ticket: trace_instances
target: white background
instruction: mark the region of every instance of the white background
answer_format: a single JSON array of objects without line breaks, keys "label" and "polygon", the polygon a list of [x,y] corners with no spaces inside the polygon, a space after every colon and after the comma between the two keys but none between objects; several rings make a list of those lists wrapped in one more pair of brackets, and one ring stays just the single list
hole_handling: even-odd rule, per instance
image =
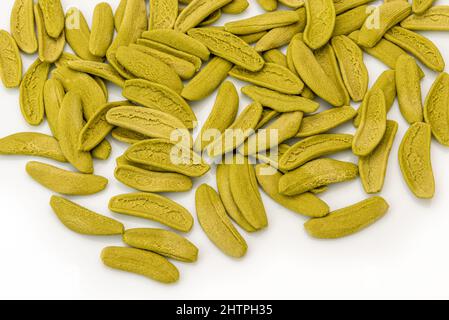
[{"label": "white background", "polygon": [[[193,264],[175,263],[181,274],[181,280],[175,285],[163,285],[139,276],[109,269],[101,263],[99,255],[103,247],[122,244],[120,237],[92,237],[79,235],[65,228],[51,211],[48,203],[52,193],[33,181],[25,172],[26,162],[34,159],[23,157],[0,156],[0,298],[153,299],[336,299],[370,298],[379,299],[402,298],[449,298],[449,149],[432,142],[432,157],[436,180],[437,191],[434,200],[418,200],[409,191],[401,176],[397,159],[397,148],[408,126],[399,114],[397,102],[388,116],[401,124],[391,156],[383,194],[391,206],[388,215],[373,226],[360,233],[340,240],[322,241],[310,238],[303,229],[304,218],[281,207],[263,194],[270,224],[269,228],[257,234],[244,234],[249,246],[248,254],[241,260],[231,259],[220,252],[207,238],[197,223],[187,237],[200,248],[199,262]],[[121,193],[134,192],[113,179],[114,161],[125,149],[126,145],[113,142],[114,152],[110,160],[94,164],[96,173],[108,177],[111,183],[103,193],[88,197],[72,197],[73,200],[93,210],[123,221],[127,228],[160,226],[155,223],[108,212],[107,205],[110,197]],[[0,137],[22,131],[50,132],[46,123],[36,128],[28,126],[20,114],[17,89],[5,89],[0,85]],[[366,198],[359,179],[351,182],[333,186],[321,196],[335,210]],[[76,4],[90,22],[96,1],[86,0],[63,0],[64,9]],[[449,38],[447,33],[427,32],[427,36],[437,44],[449,62]],[[201,125],[213,106],[214,95],[208,99],[192,105]],[[9,17],[13,0],[2,0],[0,6],[0,28],[9,30]],[[370,86],[386,67],[365,54],[370,76]],[[189,209],[195,217],[194,195],[193,191],[184,194],[168,195]],[[425,67],[426,77],[423,81],[423,98],[437,75]],[[214,169],[204,177],[196,181],[195,188],[201,183],[207,182],[215,187]],[[255,0],[250,0],[251,6],[241,18],[262,12]],[[121,99],[120,90],[110,85],[110,101]],[[357,161],[349,152],[336,155],[336,158]],[[354,132],[351,124],[339,128],[338,132]],[[33,61],[34,57],[24,57],[25,67]],[[240,17],[224,16],[219,23]],[[242,96],[240,109],[250,102]],[[120,1],[108,0],[114,9]]]}]

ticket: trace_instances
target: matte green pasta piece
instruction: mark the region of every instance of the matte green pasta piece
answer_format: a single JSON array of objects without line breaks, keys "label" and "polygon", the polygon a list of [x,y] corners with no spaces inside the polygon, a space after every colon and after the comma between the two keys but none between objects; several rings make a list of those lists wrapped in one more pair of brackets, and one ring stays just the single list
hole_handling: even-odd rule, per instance
[{"label": "matte green pasta piece", "polygon": [[[137,39],[137,43],[143,51],[142,46],[154,50],[158,51],[159,57],[163,58],[164,56],[162,54],[182,60],[189,63],[193,65],[196,71],[200,70],[202,63],[201,59],[193,54],[187,53],[183,51],[169,46],[156,41],[145,39]],[[164,58],[167,60],[167,57]],[[191,37],[186,36],[189,38]]]},{"label": "matte green pasta piece", "polygon": [[313,1],[305,1],[305,5],[307,16],[307,23],[304,32],[304,41],[311,49],[315,50],[325,45],[330,39],[334,30],[336,18],[335,8],[332,0],[315,0]]},{"label": "matte green pasta piece", "polygon": [[[270,151],[258,153],[258,154],[254,156],[262,163],[264,164],[268,164],[272,167],[282,172],[283,171],[279,169],[279,165],[278,161],[282,156],[284,154],[290,149],[290,145],[283,143],[276,147],[269,150]],[[273,170],[270,167],[269,170]],[[274,171],[268,171],[271,173]]]},{"label": "matte green pasta piece", "polygon": [[254,16],[246,19],[225,23],[225,31],[238,35],[242,35],[255,33],[289,25],[298,22],[299,16],[295,11],[279,10],[280,11],[271,12],[259,15]]},{"label": "matte green pasta piece", "polygon": [[248,246],[246,242],[233,225],[231,221],[226,214],[225,209],[216,191],[206,184],[202,184],[196,191],[195,199],[197,216],[200,225],[210,240],[224,253],[235,258],[241,258],[246,254]]},{"label": "matte green pasta piece", "polygon": [[364,189],[366,193],[377,193],[381,191],[383,187],[388,164],[389,155],[398,129],[398,125],[396,121],[387,120],[386,131],[384,136],[378,146],[367,156],[359,158],[359,173]]},{"label": "matte green pasta piece", "polygon": [[124,128],[136,132],[140,133],[151,138],[160,138],[169,140],[170,139],[179,137],[190,143],[191,139],[190,133],[180,120],[166,113],[153,109],[135,106],[121,106],[111,109],[106,113],[106,121],[112,125]]},{"label": "matte green pasta piece", "polygon": [[117,167],[122,166],[131,166],[139,168],[147,171],[158,172],[167,172],[166,170],[149,165],[145,165],[136,163],[134,163],[126,159],[125,155],[119,156],[116,160]]},{"label": "matte green pasta piece", "polygon": [[129,80],[130,79],[135,79],[136,77],[135,75],[130,72],[123,66],[118,62],[116,55],[116,50],[114,51],[108,51],[107,56],[108,63],[125,79]]},{"label": "matte green pasta piece", "polygon": [[6,31],[0,29],[0,46],[2,49],[0,53],[0,77],[5,87],[8,88],[18,87],[21,81],[22,77],[22,62],[18,47],[15,41],[11,35]]},{"label": "matte green pasta piece", "polygon": [[34,12],[34,0],[15,0],[11,13],[10,24],[11,35],[12,35],[16,42],[18,47],[24,52],[30,54],[37,52],[38,46],[37,39],[35,31]]},{"label": "matte green pasta piece", "polygon": [[245,155],[253,155],[257,153],[263,152],[277,146],[283,142],[295,136],[299,130],[303,117],[303,113],[299,111],[280,114],[280,117],[275,120],[266,127],[258,131],[253,135],[248,138],[248,139],[238,150]]},{"label": "matte green pasta piece", "polygon": [[241,35],[238,37],[248,44],[253,44],[257,42],[268,33],[267,31],[263,31],[261,32],[245,35]]},{"label": "matte green pasta piece", "polygon": [[193,218],[187,209],[166,197],[151,193],[130,193],[116,196],[112,198],[109,203],[109,209],[114,212],[122,214],[129,215],[146,219],[153,220],[160,223],[182,232],[186,232],[190,231],[193,225]]},{"label": "matte green pasta piece", "polygon": [[278,4],[277,0],[257,0],[257,1],[262,8],[266,11],[273,11],[277,9]]},{"label": "matte green pasta piece", "polygon": [[106,139],[105,139],[99,143],[91,152],[91,154],[94,159],[105,160],[109,159],[110,156],[112,152],[112,147],[108,140]]},{"label": "matte green pasta piece", "polygon": [[102,91],[104,96],[108,99],[109,97],[109,91],[107,86],[105,82],[102,78],[95,76],[94,79],[100,87]]},{"label": "matte green pasta piece", "polygon": [[275,174],[264,173],[263,169],[268,170],[270,165],[264,164],[260,164],[256,166],[256,176],[259,184],[266,194],[279,204],[288,209],[299,214],[310,217],[321,217],[326,216],[329,212],[329,206],[323,201],[311,193],[304,193],[300,195],[292,196],[285,196],[279,193],[278,187],[280,178],[283,176],[278,170]]},{"label": "matte green pasta piece", "polygon": [[255,86],[246,86],[241,89],[242,93],[243,93],[252,99],[258,102],[264,106],[274,110],[278,112],[286,112],[301,111],[306,113],[310,113],[314,112],[319,108],[319,104],[309,99],[294,95],[289,95],[280,93],[277,91],[272,90],[261,87]]},{"label": "matte green pasta piece", "polygon": [[22,132],[20,133],[16,133],[0,139],[0,154],[5,155],[24,155],[42,157],[55,160],[61,162],[68,162],[62,152],[58,142],[54,137],[40,133],[30,132]]},{"label": "matte green pasta piece", "polygon": [[336,13],[337,14],[339,14],[354,8],[374,1],[375,0],[333,0]]},{"label": "matte green pasta piece", "polygon": [[120,1],[114,13],[114,24],[115,28],[117,31],[119,30],[124,17],[125,12],[127,3],[127,0],[120,0]]},{"label": "matte green pasta piece", "polygon": [[394,1],[382,4],[367,18],[367,20],[360,30],[359,39],[359,44],[365,47],[373,47],[384,35],[388,30],[410,15],[412,9],[411,5],[404,1]]},{"label": "matte green pasta piece", "polygon": [[91,75],[96,76],[113,83],[120,87],[124,87],[125,80],[113,67],[108,64],[99,62],[82,60],[77,60],[73,61],[68,61],[67,66],[71,69],[75,71],[87,73]]},{"label": "matte green pasta piece", "polygon": [[348,134],[323,134],[317,135],[305,139],[298,142],[289,149],[279,160],[279,168],[282,170],[289,171],[299,167],[311,160],[318,158],[322,156],[331,154],[351,148],[353,139],[353,136]]},{"label": "matte green pasta piece", "polygon": [[[370,48],[360,46],[365,52],[378,59],[391,69],[395,69],[397,62],[398,58],[403,55],[407,55],[407,52],[400,47],[393,43],[383,38],[376,45]],[[359,31],[357,31],[348,36],[356,43],[358,43],[357,36]],[[424,77],[424,73],[419,66],[419,70],[421,77]]]},{"label": "matte green pasta piece", "polygon": [[248,232],[253,232],[257,230],[252,226],[251,226],[242,213],[235,202],[231,192],[230,185],[229,171],[230,165],[228,164],[222,163],[218,165],[216,171],[216,178],[217,186],[220,198],[226,211],[230,218],[234,221],[243,229]]},{"label": "matte green pasta piece", "polygon": [[355,117],[357,113],[355,109],[350,106],[345,106],[338,108],[334,108],[306,117],[304,117],[299,131],[296,136],[300,138],[304,138],[327,132],[328,131],[350,120]]},{"label": "matte green pasta piece", "polygon": [[323,158],[311,161],[297,169],[286,174],[279,179],[279,192],[284,195],[291,196],[301,194],[323,186],[355,179],[358,174],[358,168],[355,164],[336,160]]},{"label": "matte green pasta piece", "polygon": [[420,81],[421,79],[418,66],[414,58],[405,54],[398,59],[396,69],[396,87],[400,111],[408,123],[411,124],[415,122],[423,122],[423,106]]},{"label": "matte green pasta piece", "polygon": [[109,124],[106,119],[106,115],[108,111],[114,108],[130,104],[126,101],[118,101],[116,102],[108,103],[99,108],[93,116],[87,122],[84,126],[80,133],[79,138],[79,147],[81,151],[90,151],[100,144],[112,130],[114,126]]},{"label": "matte green pasta piece", "polygon": [[256,130],[260,129],[276,117],[279,116],[280,113],[274,110],[267,108],[263,108],[262,114],[260,119],[255,129]]},{"label": "matte green pasta piece", "polygon": [[314,195],[320,194],[325,192],[330,188],[327,186],[323,186],[310,190],[310,193]]},{"label": "matte green pasta piece", "polygon": [[[85,60],[98,61],[102,61],[101,56],[96,56],[90,52],[90,45],[91,31],[87,22],[82,12],[78,8],[72,7],[67,11],[65,19],[65,35],[68,43],[73,50],[81,59]],[[101,30],[102,32],[106,32],[108,30]]]},{"label": "matte green pasta piece", "polygon": [[111,133],[112,137],[117,140],[128,144],[134,144],[140,142],[143,140],[151,139],[139,133],[133,132],[133,131],[122,128],[114,128]]},{"label": "matte green pasta piece", "polygon": [[44,120],[44,108],[43,91],[50,67],[50,63],[43,62],[38,58],[27,70],[20,85],[20,92],[19,99],[21,111],[24,118],[30,125],[37,126]]},{"label": "matte green pasta piece", "polygon": [[57,67],[68,66],[68,63],[72,61],[78,61],[83,60],[76,55],[71,53],[69,53],[64,51],[55,63],[54,63],[56,68]]},{"label": "matte green pasta piece", "polygon": [[95,235],[99,236],[112,235],[121,235],[124,231],[124,227],[122,223],[110,218],[91,211],[65,198],[57,196],[52,196],[50,202],[51,207],[59,219],[66,227],[75,232],[86,235]]},{"label": "matte green pasta piece", "polygon": [[428,199],[433,198],[435,191],[435,184],[431,160],[430,150],[431,146],[431,130],[430,125],[423,123],[417,122],[412,124],[403,138],[399,150],[399,162],[402,174],[409,188],[414,194],[418,198]]},{"label": "matte green pasta piece", "polygon": [[290,25],[271,29],[258,40],[255,47],[256,51],[261,52],[280,47],[289,44],[292,39],[296,34],[304,31],[306,23],[306,13],[305,8],[301,8],[296,11],[299,16],[299,21],[295,23]]},{"label": "matte green pasta piece", "polygon": [[171,29],[173,28],[178,15],[178,0],[150,0],[150,10],[149,23],[148,30],[163,29]]},{"label": "matte green pasta piece", "polygon": [[106,97],[101,87],[95,79],[89,75],[84,73],[75,71],[65,66],[61,66],[52,71],[52,76],[61,82],[67,92],[71,91],[78,94],[81,98],[82,102],[84,116],[88,121],[98,109],[106,103]]},{"label": "matte green pasta piece", "polygon": [[222,12],[220,8],[212,13],[197,26],[202,27],[210,26],[217,22],[222,16]]},{"label": "matte green pasta piece", "polygon": [[65,96],[62,102],[58,120],[58,136],[61,149],[68,161],[79,171],[83,173],[93,173],[93,161],[90,153],[84,151],[80,151],[78,147],[78,138],[84,124],[82,109],[82,104],[80,96],[76,93],[70,90]]},{"label": "matte green pasta piece", "polygon": [[352,150],[355,155],[362,156],[366,156],[374,150],[380,142],[385,133],[386,127],[386,105],[385,96],[382,90],[376,88],[369,96],[365,106],[362,111],[361,121],[353,140]]},{"label": "matte green pasta piece", "polygon": [[62,32],[64,28],[64,13],[62,5],[60,0],[38,0],[38,4],[42,12],[42,16],[44,21],[46,31],[50,37],[54,38],[58,38]]},{"label": "matte green pasta piece", "polygon": [[286,68],[288,68],[287,63],[287,59],[286,57],[280,50],[276,49],[272,49],[267,51],[263,54],[263,59],[267,62],[274,63],[282,66]]},{"label": "matte green pasta piece", "polygon": [[314,51],[314,56],[316,60],[326,74],[341,93],[344,97],[344,104],[349,106],[350,100],[350,96],[348,91],[343,80],[341,71],[338,62],[334,49],[330,44],[326,44],[326,45],[317,50]]},{"label": "matte green pasta piece", "polygon": [[146,31],[142,33],[142,38],[157,42],[161,44],[165,45],[177,50],[199,57],[201,60],[206,61],[210,58],[210,52],[205,45],[204,45],[199,41],[185,34],[175,30],[165,29],[159,29],[155,30]]},{"label": "matte green pasta piece", "polygon": [[401,22],[401,27],[411,30],[441,31],[445,31],[449,30],[449,6],[439,5],[441,6],[434,6],[430,8],[426,11],[421,14],[414,14],[410,16]]},{"label": "matte green pasta piece", "polygon": [[106,55],[108,49],[112,42],[114,33],[114,20],[112,8],[109,4],[105,2],[101,2],[95,7],[93,15],[92,24],[92,29],[90,34],[89,43],[89,52],[96,56],[103,57]]},{"label": "matte green pasta piece", "polygon": [[233,0],[232,2],[221,8],[222,12],[228,14],[238,14],[242,13],[249,7],[249,3],[248,0]]},{"label": "matte green pasta piece", "polygon": [[426,12],[433,4],[436,1],[434,0],[413,0],[412,3],[412,9],[415,14],[422,14]]},{"label": "matte green pasta piece", "polygon": [[425,120],[431,127],[433,135],[439,143],[445,146],[449,146],[449,123],[447,120],[449,116],[449,74],[443,71],[437,78],[433,84],[426,98],[424,109],[424,114]]},{"label": "matte green pasta piece", "polygon": [[[176,145],[168,140],[158,139],[150,139],[134,144],[124,153],[127,160],[140,164],[149,165],[165,170],[180,173],[192,177],[199,177],[204,175],[210,170],[210,166],[202,160],[202,158],[191,150],[180,145]],[[173,154],[175,150],[177,153]]]},{"label": "matte green pasta piece", "polygon": [[198,248],[185,238],[171,231],[161,229],[147,228],[137,228],[135,229],[129,229],[124,232],[123,237],[123,241],[130,246],[140,249],[153,252],[169,258],[184,262],[196,262],[198,255]]},{"label": "matte green pasta piece", "polygon": [[183,33],[184,33],[200,24],[203,21],[211,14],[217,10],[232,2],[232,0],[216,0],[212,1],[204,0],[193,0],[179,15],[174,25],[174,29]]},{"label": "matte green pasta piece", "polygon": [[34,4],[34,13],[36,25],[38,45],[38,53],[39,59],[46,62],[51,63],[55,62],[59,58],[63,51],[66,42],[64,31],[57,38],[53,38],[49,36],[45,27],[43,14],[38,4]]},{"label": "matte green pasta piece", "polygon": [[354,31],[358,30],[361,28],[369,14],[369,8],[366,4],[355,8],[346,12],[336,16],[335,25],[333,32],[333,36],[344,35],[348,35]]},{"label": "matte green pasta piece", "polygon": [[192,190],[192,182],[190,178],[180,174],[174,173],[157,172],[145,170],[134,166],[124,165],[119,165],[115,170],[114,174],[117,180],[134,189],[145,192],[153,192],[157,193],[162,192],[182,192]]},{"label": "matte green pasta piece", "polygon": [[123,14],[117,34],[107,52],[107,58],[109,62],[113,61],[117,49],[122,46],[127,46],[132,43],[135,43],[141,35],[143,31],[147,30],[148,22],[146,4],[145,0],[127,0],[124,4]]},{"label": "matte green pasta piece", "polygon": [[305,98],[311,100],[315,99],[317,97],[313,91],[306,85],[305,85],[303,90],[300,95]]},{"label": "matte green pasta piece", "polygon": [[332,39],[332,46],[334,49],[340,68],[344,83],[352,99],[357,102],[363,99],[367,91],[369,79],[368,71],[364,63],[362,50],[350,39],[346,36],[342,35],[341,36],[337,36]]},{"label": "matte green pasta piece", "polygon": [[[299,77],[299,75],[297,71],[294,63],[292,45],[293,40],[287,47],[287,54],[286,52],[287,60],[287,65],[289,70]],[[312,100],[315,98],[315,95],[309,87],[305,84],[302,92],[300,95],[305,98]],[[296,37],[300,39],[302,39],[302,34],[298,34]],[[320,50],[316,51],[317,52]]]},{"label": "matte green pasta piece", "polygon": [[105,247],[101,254],[101,259],[106,266],[123,271],[135,273],[160,282],[163,283],[170,284],[179,281],[179,272],[177,268],[165,258],[155,253],[138,249],[121,247]]},{"label": "matte green pasta piece", "polygon": [[259,103],[255,102],[246,107],[233,123],[223,134],[207,147],[207,151],[210,157],[215,157],[234,150],[244,143],[244,142],[254,131],[262,115],[263,107]]},{"label": "matte green pasta piece", "polygon": [[132,47],[119,47],[116,52],[116,56],[119,63],[138,78],[140,78],[166,86],[178,93],[182,92],[183,85],[180,78],[173,69],[166,64],[155,58]]},{"label": "matte green pasta piece", "polygon": [[301,7],[304,6],[305,1],[303,0],[278,0],[279,3],[284,5],[288,7],[296,9]]},{"label": "matte green pasta piece", "polygon": [[334,106],[342,106],[345,100],[344,95],[329,78],[317,61],[312,52],[301,39],[301,36],[295,36],[292,41],[291,46],[291,57],[297,72],[306,85],[316,94]]},{"label": "matte green pasta piece", "polygon": [[331,212],[327,217],[312,219],[305,223],[305,230],[313,237],[323,239],[334,239],[344,237],[358,232],[374,223],[385,215],[389,208],[388,204],[382,197],[372,197],[348,207]]},{"label": "matte green pasta piece", "polygon": [[224,59],[218,57],[214,57],[184,88],[181,93],[181,96],[188,100],[194,101],[201,100],[211,94],[228,76],[228,72],[232,69],[233,65],[232,63]]},{"label": "matte green pasta piece", "polygon": [[240,38],[228,32],[212,28],[198,28],[189,30],[188,35],[203,43],[213,54],[229,61],[247,70],[255,72],[261,70],[265,63],[262,57],[250,46]]},{"label": "matte green pasta piece", "polygon": [[440,51],[430,40],[419,34],[400,27],[394,27],[385,34],[385,38],[399,46],[403,49],[411,53],[425,65],[431,69],[439,72],[443,71],[445,67],[445,63]]},{"label": "matte green pasta piece", "polygon": [[378,89],[382,90],[384,94],[387,114],[391,108],[393,104],[397,94],[396,85],[396,72],[393,70],[387,70],[382,73],[378,78],[375,83],[366,95],[362,103],[359,108],[358,113],[354,120],[354,126],[358,127],[360,125],[361,117],[364,109],[369,101],[370,96]]},{"label": "matte green pasta piece", "polygon": [[45,113],[49,126],[54,137],[58,139],[58,120],[60,108],[64,97],[65,93],[64,89],[62,85],[59,80],[53,79],[47,79],[44,86],[43,96],[45,109]]},{"label": "matte green pasta piece", "polygon": [[55,192],[66,195],[89,195],[97,193],[105,189],[108,183],[107,179],[103,177],[90,174],[85,174],[69,171],[41,162],[32,161],[27,163],[26,168],[27,173],[36,181],[45,187]]},{"label": "matte green pasta piece", "polygon": [[195,114],[185,100],[175,92],[169,88],[159,84],[140,79],[133,80],[129,80],[125,82],[125,86],[121,94],[128,99],[146,107],[168,113],[183,122],[186,127],[190,129],[196,127],[197,120]]},{"label": "matte green pasta piece", "polygon": [[[165,52],[153,49],[139,44],[137,45],[131,44],[130,47],[138,50],[154,58],[159,60],[167,65],[173,69],[181,79],[189,79],[193,77],[198,69],[195,65],[188,61],[173,55],[165,53]],[[200,63],[200,59],[195,57]]]},{"label": "matte green pasta piece", "polygon": [[286,94],[291,94],[296,95],[302,92],[304,84],[301,80],[287,68],[271,63],[265,63],[265,66],[259,71],[255,72],[249,71],[241,67],[235,66],[229,73],[232,77],[270,89]]},{"label": "matte green pasta piece", "polygon": [[213,107],[194,144],[194,150],[199,152],[203,150],[218,137],[216,135],[222,134],[234,121],[238,112],[239,100],[238,92],[232,82],[227,81],[222,84],[219,90]]}]

